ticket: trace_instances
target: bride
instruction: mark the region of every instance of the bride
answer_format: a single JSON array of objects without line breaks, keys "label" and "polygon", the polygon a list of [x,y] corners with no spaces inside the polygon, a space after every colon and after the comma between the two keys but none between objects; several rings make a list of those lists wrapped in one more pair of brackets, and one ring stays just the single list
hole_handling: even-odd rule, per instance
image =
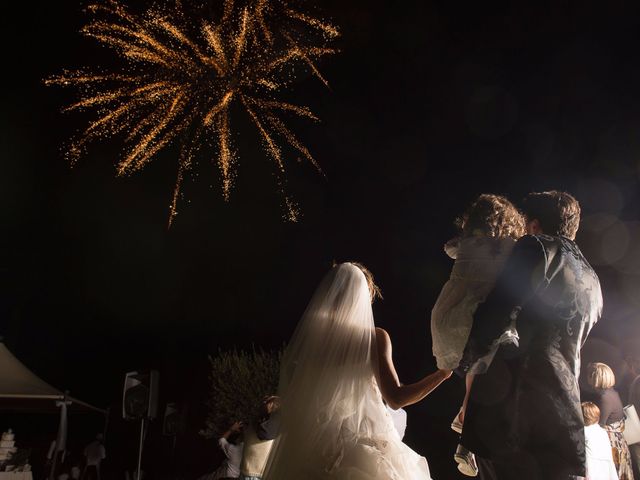
[{"label": "bride", "polygon": [[264,476],[264,480],[323,479],[351,480],[427,480],[431,478],[426,460],[401,442],[384,402],[395,409],[418,402],[452,374],[449,370],[439,370],[410,385],[401,385],[393,363],[390,338],[386,331],[374,326],[371,303],[379,291],[367,269],[357,263],[343,263],[332,268],[320,284],[299,323],[284,356],[281,367],[279,391],[282,401],[279,435],[272,448]]}]

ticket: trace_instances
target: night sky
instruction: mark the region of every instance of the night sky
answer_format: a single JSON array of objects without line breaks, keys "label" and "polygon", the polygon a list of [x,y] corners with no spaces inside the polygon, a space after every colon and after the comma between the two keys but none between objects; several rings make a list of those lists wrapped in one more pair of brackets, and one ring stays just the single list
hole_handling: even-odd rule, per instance
[{"label": "night sky", "polygon": [[[235,121],[240,163],[236,187],[228,204],[222,200],[218,168],[206,157],[197,168],[198,178],[185,184],[185,198],[172,228],[167,230],[168,210],[176,174],[176,150],[167,150],[140,173],[116,179],[114,166],[122,145],[116,141],[99,143],[72,169],[59,152],[65,141],[90,118],[60,113],[71,93],[43,86],[42,79],[66,68],[112,64],[113,55],[77,33],[86,19],[79,2],[14,2],[12,15],[3,15],[3,65],[0,287],[0,333],[11,350],[43,379],[99,406],[117,405],[125,371],[153,367],[161,371],[163,398],[198,402],[206,385],[206,354],[231,346],[277,348],[287,341],[315,287],[333,261],[357,260],[370,267],[383,291],[384,300],[375,304],[376,323],[391,332],[399,377],[409,383],[436,368],[430,351],[429,312],[452,267],[441,246],[456,233],[452,222],[479,193],[500,193],[517,202],[529,191],[556,188],[574,192],[583,206],[583,228],[577,240],[602,277],[606,313],[592,335],[617,346],[626,346],[639,326],[636,310],[640,305],[640,53],[640,11],[629,2],[573,2],[569,1],[487,2],[331,0],[309,3],[341,27],[340,54],[320,62],[332,90],[303,74],[290,93],[291,99],[309,106],[323,120],[318,125],[297,120],[291,124],[322,165],[326,179],[294,155],[288,156],[289,188],[302,207],[303,219],[294,224],[283,221],[282,197],[277,192],[273,166],[261,149],[258,135],[239,111]],[[408,443],[429,458],[435,479],[456,478],[451,460],[456,435],[447,428],[462,399],[463,381],[454,378],[419,405],[409,408]]]}]

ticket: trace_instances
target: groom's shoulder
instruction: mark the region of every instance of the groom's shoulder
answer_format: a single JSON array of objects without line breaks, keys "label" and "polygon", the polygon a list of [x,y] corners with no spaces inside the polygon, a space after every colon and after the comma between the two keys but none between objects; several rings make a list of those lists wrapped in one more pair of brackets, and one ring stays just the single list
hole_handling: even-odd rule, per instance
[{"label": "groom's shoulder", "polygon": [[532,266],[545,261],[547,256],[548,247],[541,235],[525,235],[517,241],[512,251],[510,258],[510,264],[515,268],[519,269],[526,265],[527,266]]},{"label": "groom's shoulder", "polygon": [[519,250],[529,250],[540,251],[544,249],[545,242],[547,236],[537,235],[525,235],[518,240],[514,248],[514,251]]},{"label": "groom's shoulder", "polygon": [[519,245],[535,244],[539,244],[540,242],[540,236],[532,235],[527,234],[527,235],[522,236],[516,243]]}]

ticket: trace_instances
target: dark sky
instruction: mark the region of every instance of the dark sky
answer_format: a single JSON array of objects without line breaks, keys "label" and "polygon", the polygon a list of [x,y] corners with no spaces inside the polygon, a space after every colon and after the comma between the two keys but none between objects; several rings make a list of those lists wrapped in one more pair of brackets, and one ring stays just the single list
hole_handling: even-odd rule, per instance
[{"label": "dark sky", "polygon": [[[69,94],[43,86],[42,79],[67,67],[110,65],[112,54],[77,34],[86,18],[78,2],[14,2],[12,15],[3,15],[2,173],[0,183],[2,222],[0,333],[18,356],[43,378],[101,406],[118,400],[124,371],[140,368],[159,367],[167,397],[188,396],[206,382],[206,353],[235,345],[277,347],[288,339],[316,284],[333,260],[361,260],[375,273],[386,298],[375,306],[376,322],[391,332],[400,376],[409,382],[434,369],[428,327],[429,311],[452,266],[441,247],[454,233],[453,220],[479,192],[502,193],[518,202],[528,191],[557,188],[573,191],[583,205],[584,228],[577,239],[602,276],[607,308],[595,335],[618,343],[637,327],[640,262],[638,225],[640,156],[640,17],[632,2],[575,2],[571,1],[493,2],[329,0],[316,5],[341,28],[340,54],[320,64],[332,88],[330,92],[311,77],[299,79],[290,98],[310,106],[322,120],[321,124],[293,123],[294,130],[306,142],[328,175],[325,180],[308,164],[289,161],[289,187],[305,213],[299,224],[285,223],[271,165],[260,149],[256,133],[239,117],[240,172],[230,202],[222,202],[217,167],[203,158],[197,182],[188,182],[179,215],[170,231],[165,227],[177,167],[174,150],[159,156],[142,173],[116,179],[114,165],[121,146],[116,142],[97,143],[72,170],[62,157],[60,147],[89,117],[60,114]],[[428,456],[439,449],[428,439],[445,430],[461,399],[462,383],[455,379],[410,412],[409,440]],[[437,465],[435,478],[453,478],[449,466]]]}]

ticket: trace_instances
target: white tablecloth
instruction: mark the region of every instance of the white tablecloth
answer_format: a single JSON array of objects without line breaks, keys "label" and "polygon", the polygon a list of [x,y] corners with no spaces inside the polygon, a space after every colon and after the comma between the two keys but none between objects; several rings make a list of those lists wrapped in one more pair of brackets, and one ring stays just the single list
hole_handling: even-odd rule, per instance
[{"label": "white tablecloth", "polygon": [[0,480],[33,480],[32,472],[0,472]]}]

